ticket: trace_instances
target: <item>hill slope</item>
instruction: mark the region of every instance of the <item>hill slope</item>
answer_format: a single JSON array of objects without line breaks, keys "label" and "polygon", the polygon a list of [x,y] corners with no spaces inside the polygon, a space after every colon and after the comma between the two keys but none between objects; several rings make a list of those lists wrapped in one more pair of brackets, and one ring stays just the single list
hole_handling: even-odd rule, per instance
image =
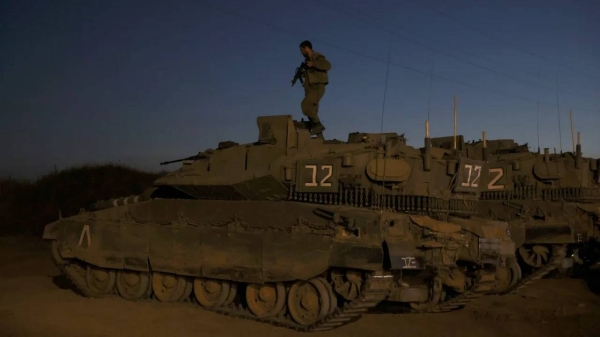
[{"label": "hill slope", "polygon": [[77,167],[46,175],[34,182],[7,180],[0,180],[0,234],[31,234],[37,236],[41,235],[46,224],[56,220],[60,209],[63,216],[70,216],[78,213],[80,208],[84,208],[96,201],[142,193],[161,174],[145,172],[124,166],[108,164],[109,165],[87,166]]}]

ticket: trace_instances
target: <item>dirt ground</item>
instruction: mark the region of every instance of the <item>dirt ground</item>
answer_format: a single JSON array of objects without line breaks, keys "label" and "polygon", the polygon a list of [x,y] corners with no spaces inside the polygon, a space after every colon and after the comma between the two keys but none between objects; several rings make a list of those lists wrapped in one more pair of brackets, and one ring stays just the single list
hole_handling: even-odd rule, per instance
[{"label": "dirt ground", "polygon": [[[6,237],[0,237],[0,336],[240,336],[249,337],[309,335],[250,321],[231,318],[205,311],[190,304],[167,304],[156,302],[128,302],[119,298],[91,299],[80,297],[66,286],[52,262],[46,245],[40,239]],[[583,279],[547,279],[525,289],[520,295],[482,298],[472,303],[462,310],[445,314],[411,315],[372,313],[363,316],[359,321],[333,331],[311,334],[322,336],[489,336],[600,336],[600,297],[593,292],[595,285]]]}]

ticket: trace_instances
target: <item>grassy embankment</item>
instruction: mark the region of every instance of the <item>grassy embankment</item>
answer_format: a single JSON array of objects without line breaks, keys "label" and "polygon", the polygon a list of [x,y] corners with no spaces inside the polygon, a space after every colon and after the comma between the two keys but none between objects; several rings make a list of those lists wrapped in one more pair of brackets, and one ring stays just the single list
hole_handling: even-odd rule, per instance
[{"label": "grassy embankment", "polygon": [[155,173],[145,172],[119,165],[108,164],[96,166],[85,166],[72,168],[46,175],[33,182],[5,179],[0,179],[0,235],[28,235],[41,236],[45,225],[58,219],[59,208],[63,217],[77,214],[81,208],[85,208],[96,201],[138,194],[144,191],[162,173]]}]

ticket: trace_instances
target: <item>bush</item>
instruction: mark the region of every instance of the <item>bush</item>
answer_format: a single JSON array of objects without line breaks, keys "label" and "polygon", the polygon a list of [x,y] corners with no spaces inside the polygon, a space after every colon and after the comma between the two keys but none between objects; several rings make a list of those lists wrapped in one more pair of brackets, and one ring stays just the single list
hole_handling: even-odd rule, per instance
[{"label": "bush", "polygon": [[58,219],[59,209],[64,217],[77,214],[80,209],[88,206],[97,201],[140,194],[164,173],[145,172],[120,165],[102,165],[77,167],[46,175],[33,182],[9,180],[0,180],[0,234],[29,234],[41,237],[45,225]]}]

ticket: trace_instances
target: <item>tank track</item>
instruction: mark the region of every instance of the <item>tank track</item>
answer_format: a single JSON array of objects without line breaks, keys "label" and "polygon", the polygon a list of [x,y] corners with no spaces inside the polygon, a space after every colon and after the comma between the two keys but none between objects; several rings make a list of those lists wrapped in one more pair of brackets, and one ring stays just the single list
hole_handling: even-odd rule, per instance
[{"label": "tank track", "polygon": [[553,250],[553,255],[551,259],[542,267],[538,269],[527,277],[522,279],[516,284],[512,287],[500,293],[501,296],[508,295],[514,295],[518,293],[527,286],[532,283],[544,277],[557,268],[557,263],[561,260],[566,256],[567,249],[567,245],[562,245],[558,246],[554,246],[557,248]]},{"label": "tank track", "polygon": [[[396,312],[416,314],[433,313],[441,313],[448,312],[460,309],[464,307],[469,303],[486,295],[490,295],[495,282],[488,280],[480,280],[472,289],[462,294],[447,301],[441,302],[434,306],[423,309],[418,309],[404,308],[393,311]],[[562,245],[555,249],[552,258],[544,266],[533,273],[517,282],[514,286],[504,291],[496,294],[500,296],[513,295],[518,293],[533,282],[541,279],[552,271],[557,268],[557,262],[566,256],[567,245]]]},{"label": "tank track", "polygon": [[233,317],[247,319],[287,328],[301,332],[324,331],[331,330],[353,322],[359,319],[361,315],[387,298],[390,292],[393,280],[391,275],[369,275],[362,290],[357,298],[344,304],[343,308],[336,307],[335,311],[313,325],[307,326],[301,326],[284,317],[262,319],[258,318],[242,308],[237,308],[233,305],[227,308],[207,308],[208,310]]},{"label": "tank track", "polygon": [[471,289],[457,296],[447,300],[422,309],[416,309],[405,307],[400,307],[386,308],[385,312],[395,313],[410,314],[442,313],[450,312],[461,309],[469,303],[482,297],[490,294],[494,285],[494,274],[484,274],[484,276],[479,278],[471,288]]},{"label": "tank track", "polygon": [[480,280],[472,289],[458,296],[446,301],[439,303],[433,307],[427,308],[423,310],[419,310],[411,309],[410,312],[414,314],[421,313],[441,313],[448,312],[460,309],[464,307],[469,303],[486,295],[493,289],[494,282],[491,280]]},{"label": "tank track", "polygon": [[[255,316],[240,305],[231,304],[225,307],[210,308],[195,306],[205,310],[236,318],[246,319],[294,330],[300,332],[311,332],[332,330],[358,320],[363,314],[383,301],[389,296],[393,283],[393,276],[377,273],[368,275],[360,294],[354,300],[347,302],[341,308],[336,306],[335,310],[319,321],[309,326],[301,326],[285,315],[286,310],[282,310],[281,314],[277,317],[261,318]],[[484,274],[471,289],[449,300],[439,303],[434,306],[419,310],[415,309],[404,308],[398,312],[416,314],[449,312],[463,308],[469,303],[491,293],[494,285],[494,279]],[[61,271],[71,282],[83,296],[93,298],[110,296],[114,295],[97,295],[89,290],[84,274],[85,270],[77,263],[69,263],[54,257],[55,263]],[[556,263],[565,256],[567,246],[563,245],[556,249],[550,261],[543,267],[518,282],[512,287],[498,294],[502,296],[516,294],[533,282],[542,278],[556,268]]]},{"label": "tank track", "polygon": [[[338,307],[321,320],[309,326],[304,326],[297,324],[290,318],[285,316],[285,309],[278,317],[263,318],[259,318],[253,315],[245,308],[231,304],[227,307],[209,308],[198,306],[194,306],[202,309],[237,318],[246,319],[290,329],[301,332],[324,331],[331,330],[353,322],[357,320],[372,307],[374,307],[388,297],[392,288],[393,279],[392,275],[388,275],[377,273],[369,274],[363,288],[357,298],[344,304],[342,308]],[[68,263],[54,260],[61,271],[83,296],[91,298],[99,298],[113,296],[115,294],[99,295],[92,293],[88,287],[85,279],[82,275],[83,269],[76,263]]]}]

